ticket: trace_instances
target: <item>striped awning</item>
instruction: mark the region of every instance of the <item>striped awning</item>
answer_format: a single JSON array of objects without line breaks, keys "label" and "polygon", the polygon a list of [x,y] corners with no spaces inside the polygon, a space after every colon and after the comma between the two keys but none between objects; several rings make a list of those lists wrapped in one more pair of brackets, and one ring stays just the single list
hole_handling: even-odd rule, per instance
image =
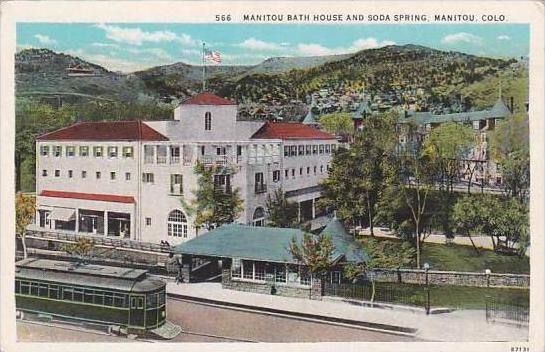
[{"label": "striped awning", "polygon": [[49,218],[52,219],[62,221],[70,221],[75,219],[75,211],[74,209],[66,208],[54,208],[49,215]]}]

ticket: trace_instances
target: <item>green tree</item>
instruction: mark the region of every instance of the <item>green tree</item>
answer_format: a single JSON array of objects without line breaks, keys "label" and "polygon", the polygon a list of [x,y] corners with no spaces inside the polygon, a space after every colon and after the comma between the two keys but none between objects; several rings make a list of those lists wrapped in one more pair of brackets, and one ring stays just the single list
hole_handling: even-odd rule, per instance
[{"label": "green tree", "polygon": [[26,245],[25,236],[26,227],[31,223],[34,218],[36,209],[35,201],[35,197],[30,195],[25,195],[21,192],[17,192],[15,199],[16,223],[16,235],[21,239],[23,250],[23,254],[24,258],[27,258],[27,249]]},{"label": "green tree", "polygon": [[314,277],[322,279],[330,270],[333,265],[333,261],[332,254],[335,248],[332,241],[331,236],[323,234],[316,235],[305,233],[301,242],[301,244],[295,236],[292,237],[289,246],[289,250],[292,255],[300,264],[305,266],[311,273]]},{"label": "green tree", "polygon": [[195,193],[195,198],[189,207],[186,206],[188,212],[196,214],[195,227],[204,227],[208,230],[219,226],[223,224],[231,223],[236,220],[243,208],[243,202],[239,195],[239,190],[231,188],[230,184],[220,185],[215,180],[218,176],[223,177],[228,176],[229,180],[234,174],[234,170],[227,167],[213,165],[209,166],[202,163],[198,162],[194,170],[198,177],[198,187]]},{"label": "green tree", "polygon": [[91,238],[79,237],[76,242],[64,244],[61,247],[62,250],[82,261],[89,258],[93,250],[94,246],[94,242]]},{"label": "green tree", "polygon": [[498,123],[495,130],[491,133],[490,140],[492,155],[497,161],[501,170],[503,180],[502,184],[505,192],[509,197],[514,197],[523,202],[527,202],[530,183],[530,166],[529,143],[529,119],[527,115],[521,114],[517,114],[509,117],[505,120]]},{"label": "green tree", "polygon": [[327,179],[323,180],[323,198],[320,204],[336,208],[339,217],[351,223],[360,225],[366,221],[373,235],[374,220],[380,195],[385,186],[385,163],[389,162],[394,152],[397,141],[397,134],[395,130],[395,116],[391,114],[373,116],[363,121],[363,129],[355,133],[354,140],[349,149],[341,148],[333,155],[332,168]]},{"label": "green tree", "polygon": [[483,202],[480,202],[481,198],[465,195],[456,202],[453,209],[453,220],[456,224],[456,229],[468,236],[476,253],[481,254],[474,242],[472,236],[472,232],[478,235],[485,225],[485,218],[482,216],[490,215],[488,212],[489,207],[485,208]]},{"label": "green tree", "polygon": [[323,129],[328,132],[335,135],[346,135],[351,134],[354,130],[354,123],[349,113],[341,113],[337,112],[335,113],[325,114],[319,117],[319,121]]},{"label": "green tree", "polygon": [[280,188],[275,190],[273,198],[269,193],[266,203],[268,218],[268,226],[287,228],[294,227],[297,223],[297,217],[298,207],[295,202],[289,202],[282,189]]}]

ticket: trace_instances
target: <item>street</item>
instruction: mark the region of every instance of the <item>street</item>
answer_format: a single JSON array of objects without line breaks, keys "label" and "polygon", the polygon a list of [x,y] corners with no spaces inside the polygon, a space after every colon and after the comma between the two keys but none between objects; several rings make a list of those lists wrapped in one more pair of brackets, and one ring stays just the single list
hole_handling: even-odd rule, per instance
[{"label": "street", "polygon": [[[178,342],[296,342],[386,341],[417,341],[413,338],[380,332],[316,322],[305,321],[297,319],[238,310],[214,306],[205,305],[192,302],[168,299],[168,319],[174,323],[182,326],[183,332],[171,341]],[[93,333],[85,331],[40,325],[18,321],[17,326],[18,341],[33,342],[134,342],[126,338]]]}]

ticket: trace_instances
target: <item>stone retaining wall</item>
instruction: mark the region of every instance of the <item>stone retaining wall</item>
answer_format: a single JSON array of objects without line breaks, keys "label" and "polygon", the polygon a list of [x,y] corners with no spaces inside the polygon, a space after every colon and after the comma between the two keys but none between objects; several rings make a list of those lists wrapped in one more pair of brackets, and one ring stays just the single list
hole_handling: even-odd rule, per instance
[{"label": "stone retaining wall", "polygon": [[222,288],[255,293],[268,294],[273,294],[282,296],[302,298],[321,299],[321,285],[315,284],[311,287],[297,286],[293,286],[277,284],[253,282],[235,279],[231,278],[231,274],[230,270],[222,270]]},{"label": "stone retaining wall", "polygon": [[393,282],[419,284],[426,284],[426,276],[429,284],[434,285],[450,285],[465,286],[488,287],[501,287],[524,288],[529,288],[530,276],[522,274],[508,274],[492,273],[488,275],[486,273],[472,272],[440,271],[411,269],[372,269],[374,280],[381,282]]}]

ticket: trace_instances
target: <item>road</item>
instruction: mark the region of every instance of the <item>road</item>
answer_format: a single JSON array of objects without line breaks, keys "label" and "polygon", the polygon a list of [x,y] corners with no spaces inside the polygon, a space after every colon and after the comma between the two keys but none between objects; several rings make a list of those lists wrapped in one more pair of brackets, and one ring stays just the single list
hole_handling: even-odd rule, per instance
[{"label": "road", "polygon": [[[399,341],[417,341],[413,338],[386,333],[324,323],[307,321],[292,318],[214,306],[180,300],[168,299],[168,319],[174,323],[182,326],[184,332],[172,340],[172,342],[308,342]],[[132,341],[125,338],[91,333],[86,331],[72,330],[33,324],[19,321],[16,325],[19,341],[68,342],[80,341],[85,342],[121,342]]]}]

